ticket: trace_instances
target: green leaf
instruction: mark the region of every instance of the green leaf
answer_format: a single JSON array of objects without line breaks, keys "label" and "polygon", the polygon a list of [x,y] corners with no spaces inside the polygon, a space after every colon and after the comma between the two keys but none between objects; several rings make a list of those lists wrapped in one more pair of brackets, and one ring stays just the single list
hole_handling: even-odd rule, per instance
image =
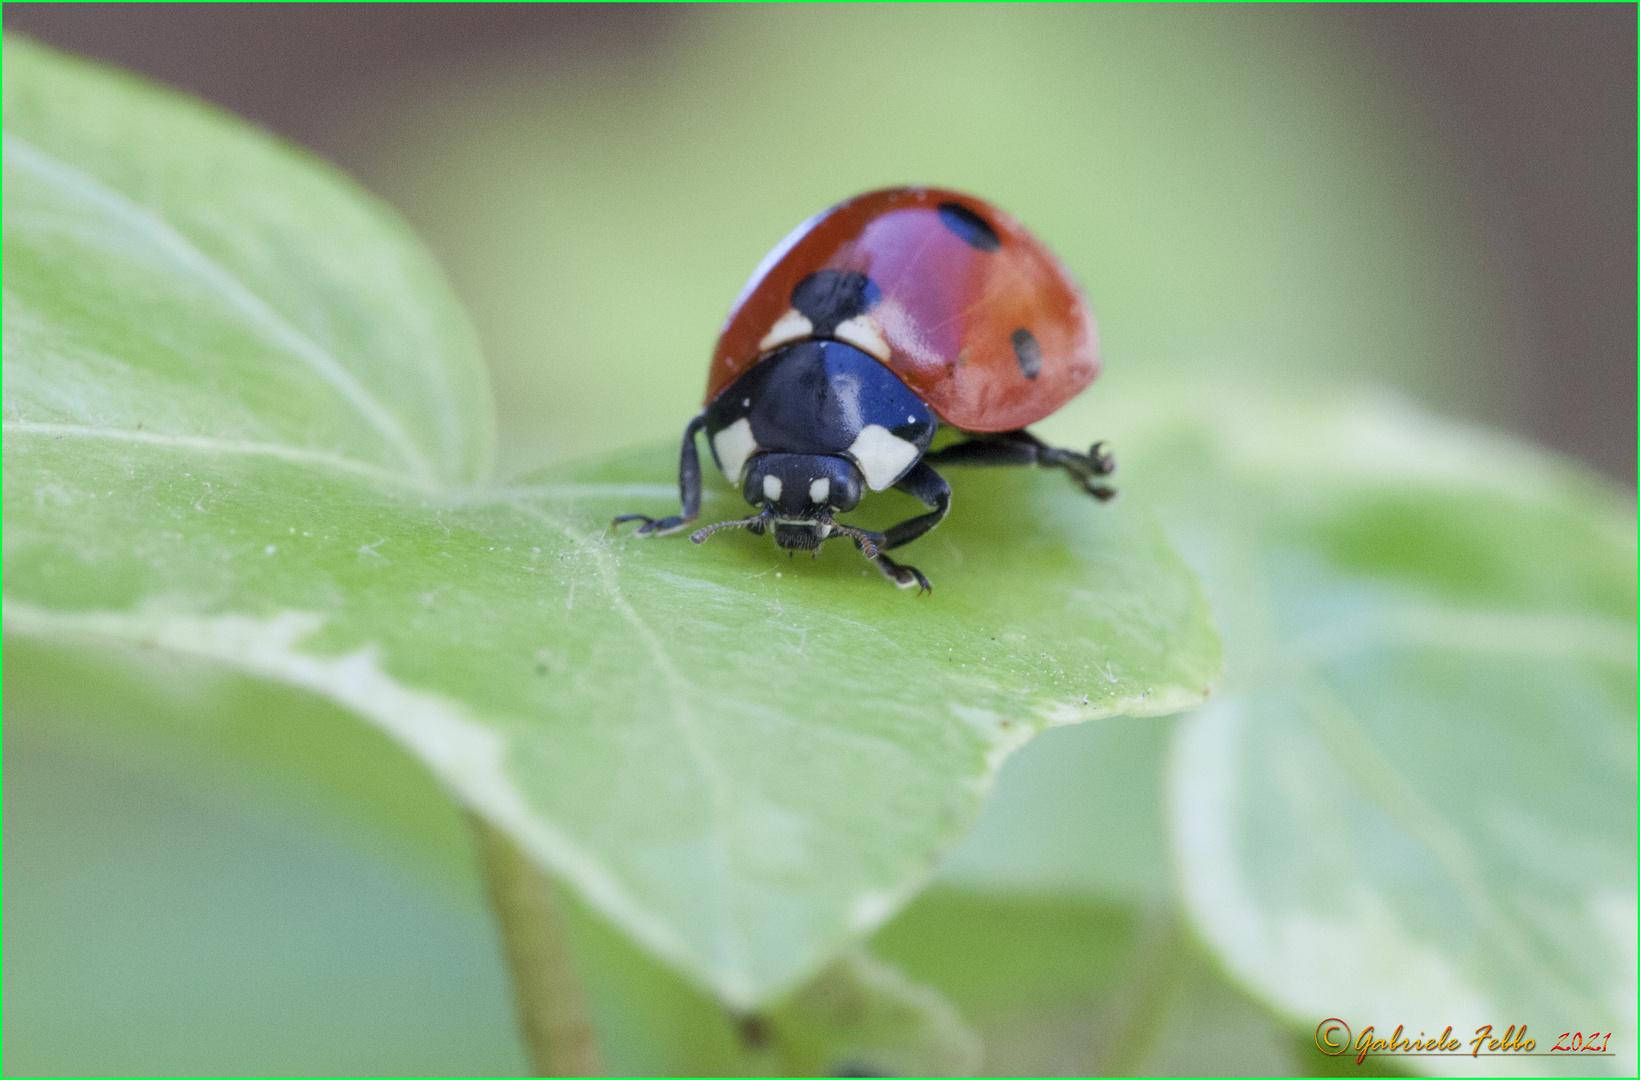
[{"label": "green leaf", "polygon": [[984,1039],[986,1075],[1287,1075],[1311,1072],[1329,1063],[1221,974],[1171,909],[1090,901],[1085,898],[979,894],[935,886],[872,939],[871,948],[946,995],[967,1016]]},{"label": "green leaf", "polygon": [[795,993],[756,1012],[733,1015],[574,902],[565,905],[577,959],[610,1075],[844,1075],[848,1073],[902,1075],[973,1075],[979,1064],[980,1048],[974,1033],[941,994],[858,949],[847,950]]},{"label": "green leaf", "polygon": [[[1179,721],[1167,787],[1174,860],[1192,920],[1234,976],[1302,1029],[1331,1016],[1387,1034],[1403,1023],[1412,1034],[1526,1023],[1543,1051],[1564,1031],[1614,1031],[1615,1058],[1587,1058],[1579,1068],[1633,1072],[1635,875],[1635,542],[1633,502],[1584,474],[1510,441],[1436,420],[1393,400],[1285,398],[1215,385],[1133,396],[1117,432],[1129,483],[1158,498],[1174,535],[1204,577],[1227,643],[1226,687],[1211,705]],[[1081,756],[1078,765],[1045,764],[1046,741],[1017,763],[1031,766],[1029,792],[1014,791],[1009,769],[971,840],[951,858],[959,880],[1012,891],[1046,880],[1073,892],[1110,896],[1111,878],[1088,869],[1094,822],[1075,819],[1089,789],[1124,782],[1122,758]],[[1025,824],[1024,807],[1037,811],[1029,860],[1008,845]],[[1491,1059],[1485,1069],[1539,1069],[1542,1059]],[[1440,1073],[1464,1067],[1443,1057],[1409,1062]],[[1096,733],[1078,730],[1060,741],[1083,745]]]},{"label": "green leaf", "polygon": [[473,332],[426,252],[391,212],[356,190],[332,169],[202,105],[7,37],[4,76],[6,420],[38,425],[119,429],[134,438],[231,440],[295,461],[335,461],[356,470],[380,469],[423,484],[480,479],[492,455],[492,404]]},{"label": "green leaf", "polygon": [[897,969],[857,950],[842,955],[775,1013],[771,1021],[780,1033],[781,1071],[789,1075],[929,1075],[972,1076],[980,1062],[981,1042],[939,993],[910,981]]},{"label": "green leaf", "polygon": [[[944,862],[941,883],[984,894],[961,903],[935,888],[873,939],[873,947],[948,994],[985,1036],[988,1069],[1007,1072],[1223,1070],[1209,1061],[1171,1058],[1180,1042],[1154,1041],[1144,1057],[1099,1058],[1124,1032],[1094,974],[1109,966],[1133,979],[1159,962],[1142,952],[1111,959],[1133,914],[1180,902],[1231,977],[1273,1008],[1264,1019],[1214,993],[1210,1019],[1171,1028],[1230,1038],[1224,1018],[1253,1042],[1286,1047],[1275,1061],[1252,1060],[1230,1071],[1357,1069],[1313,1049],[1314,1026],[1331,1016],[1386,1037],[1399,1025],[1435,1036],[1450,1024],[1466,1044],[1478,1026],[1526,1023],[1543,1051],[1565,1030],[1614,1031],[1632,1048],[1635,809],[1635,547],[1632,502],[1579,472],[1511,442],[1433,419],[1392,400],[1296,399],[1221,386],[1145,386],[1127,396],[1111,439],[1123,449],[1126,482],[1158,498],[1175,536],[1203,574],[1228,647],[1225,687],[1206,707],[1166,725],[1115,721],[1047,733],[1007,762],[975,828]],[[1078,902],[1114,908],[1106,929],[1045,931],[1039,951],[1015,942],[988,958],[961,944],[1031,932]],[[1376,1066],[1448,1073],[1475,1065],[1455,1058],[1377,1058]],[[1481,1071],[1542,1071],[1544,1059],[1487,1059]],[[1622,1055],[1561,1068],[1633,1071]],[[1068,984],[1062,970],[1080,964],[1087,988]],[[974,988],[1014,987],[990,1002]]]},{"label": "green leaf", "polygon": [[1163,801],[1165,759],[1178,719],[1159,721],[1117,718],[1099,723],[1055,729],[1034,740],[1007,761],[971,832],[942,862],[938,881],[942,886],[983,894],[1033,897],[1073,897],[1146,910],[1169,904],[1175,895]]},{"label": "green leaf", "polygon": [[[457,486],[481,475],[489,440],[485,396],[466,325],[422,252],[386,214],[325,171],[202,108],[11,41],[6,56],[5,631],[93,655],[106,647],[184,657],[325,698],[365,718],[421,760],[457,799],[486,818],[643,946],[739,1009],[777,998],[885,920],[926,882],[934,857],[961,837],[1002,758],[1043,727],[1117,714],[1161,715],[1202,701],[1219,669],[1219,646],[1195,580],[1133,501],[1103,508],[1052,475],[960,476],[952,519],[908,553],[937,583],[931,599],[899,594],[848,550],[797,565],[747,534],[705,544],[612,539],[606,524],[619,511],[662,509],[673,500],[674,447],[567,468],[509,488]],[[707,512],[729,517],[736,499],[720,483],[708,493]]]}]

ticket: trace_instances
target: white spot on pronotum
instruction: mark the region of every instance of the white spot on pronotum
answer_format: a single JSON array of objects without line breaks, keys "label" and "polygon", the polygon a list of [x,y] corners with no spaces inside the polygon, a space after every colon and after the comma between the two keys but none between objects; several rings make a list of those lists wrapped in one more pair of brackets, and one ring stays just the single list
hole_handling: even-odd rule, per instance
[{"label": "white spot on pronotum", "polygon": [[822,477],[812,482],[809,489],[809,499],[812,504],[824,504],[828,498],[830,490],[829,478]]},{"label": "white spot on pronotum", "polygon": [[792,307],[777,320],[759,343],[759,352],[769,350],[783,344],[810,336],[813,331],[813,325],[808,318]]},{"label": "white spot on pronotum", "polygon": [[858,315],[837,325],[833,333],[837,339],[851,344],[886,364],[890,360],[891,351],[876,321],[865,315]]},{"label": "white spot on pronotum", "polygon": [[751,404],[751,399],[748,397],[743,398],[742,407],[745,408],[749,408]]},{"label": "white spot on pronotum", "polygon": [[747,460],[757,449],[756,440],[752,433],[749,420],[743,417],[717,433],[713,438],[713,447],[722,471],[731,481],[739,483]]},{"label": "white spot on pronotum", "polygon": [[782,496],[783,484],[779,477],[772,475],[765,475],[762,486],[764,496],[771,501],[776,501]]},{"label": "white spot on pronotum", "polygon": [[881,491],[889,487],[905,473],[919,456],[919,450],[915,445],[897,437],[880,425],[872,424],[865,426],[847,452],[859,464],[870,490]]}]

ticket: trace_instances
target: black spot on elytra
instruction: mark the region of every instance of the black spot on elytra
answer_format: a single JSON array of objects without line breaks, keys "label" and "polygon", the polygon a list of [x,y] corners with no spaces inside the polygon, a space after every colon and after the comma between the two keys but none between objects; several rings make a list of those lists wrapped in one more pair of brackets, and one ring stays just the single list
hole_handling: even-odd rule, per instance
[{"label": "black spot on elytra", "polygon": [[1038,377],[1042,364],[1041,348],[1035,336],[1027,328],[1019,328],[1012,333],[1011,340],[1017,362],[1024,377],[1033,380]]},{"label": "black spot on elytra", "polygon": [[980,251],[993,252],[1000,250],[1001,240],[990,224],[977,214],[957,203],[947,202],[938,206],[938,214],[944,226],[969,245]]},{"label": "black spot on elytra", "polygon": [[825,269],[810,274],[797,284],[791,295],[791,303],[813,326],[813,335],[821,337],[830,335],[840,323],[868,311],[882,299],[879,287],[866,276],[857,272]]}]

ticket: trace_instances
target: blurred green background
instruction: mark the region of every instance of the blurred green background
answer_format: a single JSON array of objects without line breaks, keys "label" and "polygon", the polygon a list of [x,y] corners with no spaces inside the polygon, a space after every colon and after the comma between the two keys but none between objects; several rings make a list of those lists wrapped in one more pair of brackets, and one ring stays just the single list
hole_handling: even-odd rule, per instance
[{"label": "blurred green background", "polygon": [[[1440,408],[1545,440],[1626,484],[1634,478],[1634,9],[1037,7],[195,6],[7,4],[5,27],[190,88],[316,150],[398,208],[434,247],[477,324],[493,371],[503,477],[584,453],[675,436],[698,403],[712,340],[729,302],[761,255],[802,217],[860,189],[913,181],[969,189],[1011,210],[1056,249],[1087,289],[1100,319],[1108,375],[1052,429],[1096,432],[1103,403],[1134,383],[1224,377],[1256,383],[1389,384]],[[457,840],[429,879],[423,854],[353,826],[290,787],[200,769],[198,762],[69,716],[33,711],[8,679],[6,712],[5,1071],[479,1072],[521,1068],[492,933]]]}]

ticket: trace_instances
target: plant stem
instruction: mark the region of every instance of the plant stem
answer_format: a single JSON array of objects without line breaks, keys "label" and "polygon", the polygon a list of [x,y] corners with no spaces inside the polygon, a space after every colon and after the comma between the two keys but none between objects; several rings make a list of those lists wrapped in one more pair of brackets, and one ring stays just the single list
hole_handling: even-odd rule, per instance
[{"label": "plant stem", "polygon": [[1096,1075],[1134,1075],[1159,1038],[1170,997],[1178,992],[1178,984],[1186,964],[1187,945],[1180,915],[1171,909],[1149,913],[1139,931],[1139,940],[1129,961],[1133,973],[1118,992],[1106,1022],[1112,1033],[1109,1045],[1090,1073]]},{"label": "plant stem", "polygon": [[554,883],[508,836],[474,814],[469,814],[490,898],[500,926],[505,956],[511,975],[520,1027],[536,1076],[595,1076],[604,1073],[595,1034],[570,952],[563,909]]}]

